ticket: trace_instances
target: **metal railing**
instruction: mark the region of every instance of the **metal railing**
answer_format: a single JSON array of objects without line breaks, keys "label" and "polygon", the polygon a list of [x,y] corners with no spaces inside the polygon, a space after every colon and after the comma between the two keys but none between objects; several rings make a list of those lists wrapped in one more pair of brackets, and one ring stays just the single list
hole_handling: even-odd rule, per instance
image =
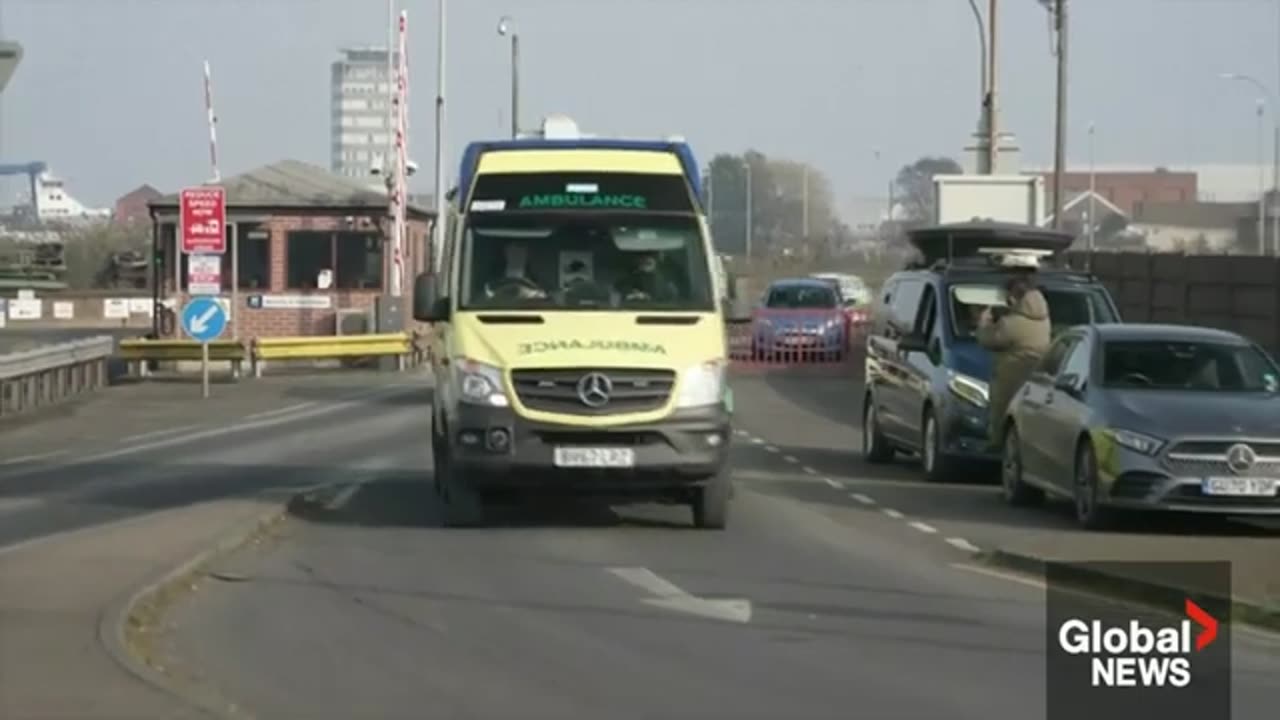
[{"label": "metal railing", "polygon": [[114,340],[109,335],[46,346],[32,350],[0,355],[0,417],[5,417],[61,401],[82,393],[100,388],[107,384],[107,363],[114,350]]},{"label": "metal railing", "polygon": [[398,370],[404,370],[419,364],[423,361],[425,337],[419,332],[407,332],[329,336],[272,337],[255,338],[251,346],[254,377],[260,377],[267,362],[276,361],[353,359],[360,358],[393,357],[397,359]]}]

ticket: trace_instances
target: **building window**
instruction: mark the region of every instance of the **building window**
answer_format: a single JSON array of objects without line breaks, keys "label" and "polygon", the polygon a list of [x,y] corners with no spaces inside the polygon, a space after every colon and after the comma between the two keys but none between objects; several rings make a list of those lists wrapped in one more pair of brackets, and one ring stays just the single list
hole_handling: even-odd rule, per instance
[{"label": "building window", "polygon": [[[239,243],[237,255],[239,282],[240,289],[261,290],[269,290],[271,286],[271,250],[270,231],[263,227],[258,223],[238,223]],[[230,283],[229,278],[225,282]]]},{"label": "building window", "polygon": [[293,289],[318,289],[318,277],[324,269],[333,273],[333,287],[339,289],[380,289],[382,285],[382,247],[379,234],[370,232],[345,232],[293,231],[288,234],[287,265],[288,286]]},{"label": "building window", "polygon": [[327,232],[307,231],[294,231],[288,233],[287,250],[287,278],[289,287],[297,289],[316,289],[321,270],[333,270],[332,234]]},{"label": "building window", "polygon": [[380,289],[382,284],[383,266],[383,258],[381,237],[377,233],[365,232],[344,232],[335,235],[337,265],[335,281],[337,287],[345,289]]}]

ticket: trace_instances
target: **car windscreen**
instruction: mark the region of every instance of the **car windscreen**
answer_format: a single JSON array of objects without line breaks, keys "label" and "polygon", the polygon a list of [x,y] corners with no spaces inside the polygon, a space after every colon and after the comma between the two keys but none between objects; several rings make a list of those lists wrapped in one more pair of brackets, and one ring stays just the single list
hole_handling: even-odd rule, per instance
[{"label": "car windscreen", "polygon": [[1139,389],[1242,392],[1276,392],[1280,387],[1280,374],[1275,365],[1263,351],[1251,345],[1210,342],[1149,340],[1113,340],[1103,343],[1103,385],[1112,388]]},{"label": "car windscreen", "polygon": [[765,307],[773,309],[831,309],[839,306],[839,297],[836,290],[830,286],[807,285],[790,285],[786,286],[776,286],[770,289],[765,301]]},{"label": "car windscreen", "polygon": [[[1040,286],[1039,290],[1044,295],[1048,306],[1053,334],[1070,327],[1095,323],[1110,323],[1118,320],[1101,289],[1085,287]],[[1008,306],[1004,286],[993,282],[955,284],[950,287],[950,306],[953,331],[958,339],[972,339],[975,335],[979,320],[984,310],[992,306]]]},{"label": "car windscreen", "polygon": [[461,309],[547,310],[714,311],[714,289],[699,223],[695,215],[588,213],[574,212],[473,213],[466,222],[462,248]]}]

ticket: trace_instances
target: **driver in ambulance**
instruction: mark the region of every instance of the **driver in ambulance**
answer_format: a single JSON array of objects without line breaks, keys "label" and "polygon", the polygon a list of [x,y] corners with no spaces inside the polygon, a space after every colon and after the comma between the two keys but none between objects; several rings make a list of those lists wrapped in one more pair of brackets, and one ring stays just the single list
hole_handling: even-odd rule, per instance
[{"label": "driver in ambulance", "polygon": [[485,283],[484,291],[487,297],[492,298],[502,296],[525,300],[535,300],[546,299],[548,295],[541,285],[527,275],[528,247],[521,241],[510,241],[504,245],[504,269],[502,275]]}]

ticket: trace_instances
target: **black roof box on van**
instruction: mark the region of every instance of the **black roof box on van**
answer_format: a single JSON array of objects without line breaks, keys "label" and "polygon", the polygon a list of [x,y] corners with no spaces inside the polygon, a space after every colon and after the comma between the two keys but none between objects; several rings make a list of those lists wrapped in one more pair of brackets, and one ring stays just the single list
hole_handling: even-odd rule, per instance
[{"label": "black roof box on van", "polygon": [[1067,250],[1075,240],[1072,234],[1048,228],[1025,224],[988,221],[972,221],[931,226],[908,231],[908,240],[921,255],[924,263],[929,264],[954,258],[972,257],[998,250],[1058,253]]}]

